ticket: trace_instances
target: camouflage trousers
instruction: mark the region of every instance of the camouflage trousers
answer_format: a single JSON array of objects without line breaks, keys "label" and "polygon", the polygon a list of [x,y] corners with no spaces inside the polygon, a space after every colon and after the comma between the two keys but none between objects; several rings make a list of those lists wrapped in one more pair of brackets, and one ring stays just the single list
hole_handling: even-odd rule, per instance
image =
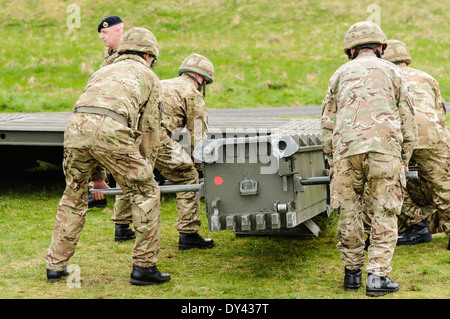
[{"label": "camouflage trousers", "polygon": [[423,220],[431,219],[434,211],[439,219],[440,227],[450,236],[450,152],[448,147],[441,149],[415,149],[410,161],[419,167],[418,180],[408,180],[402,211],[398,219],[399,234],[403,232],[410,226],[418,223]]},{"label": "camouflage trousers", "polygon": [[[199,175],[190,156],[186,152],[179,143],[170,138],[166,133],[161,133],[161,141],[155,163],[155,166],[168,181],[173,185],[195,184],[199,183]],[[176,227],[179,232],[188,233],[196,233],[201,225],[200,216],[200,200],[196,192],[177,192],[176,194],[178,217],[176,223]],[[123,196],[116,196],[116,203],[114,209],[114,214],[111,220],[116,223],[123,224],[127,224],[131,222],[131,216],[129,200]]]},{"label": "camouflage trousers", "polygon": [[371,152],[347,157],[335,163],[331,184],[332,200],[331,204],[333,209],[337,209],[339,213],[339,219],[337,232],[338,240],[337,248],[340,250],[342,262],[345,268],[351,270],[362,268],[365,261],[363,212],[365,201],[364,191],[366,187],[369,193],[370,204],[373,209],[373,214],[370,233],[371,243],[368,249],[368,261],[366,267],[367,272],[382,276],[388,275],[392,269],[390,263],[393,256],[397,240],[397,216],[400,212],[403,200],[403,186],[405,182],[405,176],[400,158],[389,155]]},{"label": "camouflage trousers", "polygon": [[[66,187],[58,206],[52,240],[46,256],[47,269],[58,271],[63,270],[74,252],[86,220],[88,183],[91,175],[97,165],[101,165],[109,171],[131,201],[132,220],[136,231],[136,239],[133,249],[132,258],[133,264],[143,267],[149,267],[156,264],[160,245],[161,222],[160,213],[160,193],[158,185],[154,179],[153,170],[147,159],[142,157],[139,150],[139,133],[124,126],[118,129],[118,122],[98,115],[84,114],[77,114],[74,120],[69,120],[65,136],[65,142],[63,167],[66,178]],[[67,147],[69,145],[78,147]]]}]

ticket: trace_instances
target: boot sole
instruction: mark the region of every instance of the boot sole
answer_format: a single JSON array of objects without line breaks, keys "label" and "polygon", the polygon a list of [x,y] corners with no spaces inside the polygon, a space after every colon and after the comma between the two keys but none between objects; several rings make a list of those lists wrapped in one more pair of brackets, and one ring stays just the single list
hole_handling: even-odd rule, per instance
[{"label": "boot sole", "polygon": [[134,285],[141,286],[153,285],[157,285],[165,283],[171,280],[170,279],[170,278],[166,280],[159,282],[153,282],[137,280],[132,278],[130,278],[129,282]]},{"label": "boot sole", "polygon": [[421,243],[425,243],[430,241],[432,240],[432,236],[433,235],[429,234],[428,235],[424,237],[420,237],[412,241],[408,242],[397,242],[397,245],[413,245]]},{"label": "boot sole", "polygon": [[136,236],[132,237],[116,237],[114,238],[115,242],[120,242],[130,240],[136,238]]},{"label": "boot sole", "polygon": [[371,290],[367,291],[366,289],[366,295],[370,297],[377,297],[381,296],[398,291],[400,289],[398,288],[394,290],[375,290]]},{"label": "boot sole", "polygon": [[68,278],[68,273],[67,275],[63,275],[57,278],[47,278],[47,282],[52,283],[60,281],[66,278],[67,276]]}]

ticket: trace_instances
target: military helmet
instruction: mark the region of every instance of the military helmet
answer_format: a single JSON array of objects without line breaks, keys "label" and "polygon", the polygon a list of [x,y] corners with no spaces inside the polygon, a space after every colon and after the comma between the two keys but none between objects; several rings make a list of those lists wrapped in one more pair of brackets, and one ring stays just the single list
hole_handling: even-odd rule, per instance
[{"label": "military helmet", "polygon": [[185,58],[185,59],[182,63],[178,71],[178,76],[186,72],[193,72],[198,74],[202,76],[206,82],[206,84],[211,84],[214,80],[215,73],[213,65],[209,59],[199,54],[192,54]]},{"label": "military helmet", "polygon": [[349,56],[350,49],[360,45],[374,43],[378,43],[383,45],[383,50],[385,50],[387,45],[387,40],[385,35],[379,26],[375,23],[367,21],[363,21],[355,24],[350,27],[345,35],[344,42],[344,52]]},{"label": "military helmet", "polygon": [[141,27],[135,27],[126,31],[122,36],[120,40],[118,49],[118,53],[121,54],[127,51],[132,51],[150,54],[158,58],[159,52],[159,46],[156,38],[151,31]]},{"label": "military helmet", "polygon": [[406,44],[400,41],[396,40],[388,40],[387,42],[388,46],[382,58],[393,63],[401,62],[405,62],[408,66],[411,62],[411,56],[407,47]]}]

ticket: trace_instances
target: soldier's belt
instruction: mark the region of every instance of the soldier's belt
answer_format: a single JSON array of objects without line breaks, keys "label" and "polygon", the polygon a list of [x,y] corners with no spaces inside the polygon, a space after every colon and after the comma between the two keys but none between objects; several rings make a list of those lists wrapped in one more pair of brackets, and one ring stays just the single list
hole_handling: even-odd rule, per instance
[{"label": "soldier's belt", "polygon": [[117,113],[111,110],[105,108],[90,106],[82,106],[77,108],[74,112],[75,113],[85,113],[103,115],[111,118],[115,120],[120,122],[123,126],[128,126],[128,119],[124,116]]}]

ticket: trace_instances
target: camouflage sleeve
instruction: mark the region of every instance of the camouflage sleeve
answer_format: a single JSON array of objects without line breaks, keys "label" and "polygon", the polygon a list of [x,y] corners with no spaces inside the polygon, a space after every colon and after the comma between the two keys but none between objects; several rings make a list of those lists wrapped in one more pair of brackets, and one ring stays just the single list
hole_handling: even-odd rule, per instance
[{"label": "camouflage sleeve", "polygon": [[200,141],[206,139],[207,126],[206,113],[206,108],[204,98],[198,95],[193,96],[186,97],[186,128],[189,132],[190,136],[191,154],[193,154],[194,146]]},{"label": "camouflage sleeve", "polygon": [[179,94],[178,90],[173,90],[163,87],[162,91],[164,99],[163,103],[164,105],[164,126],[166,130],[170,137],[174,131],[181,128],[185,128],[186,114],[186,103],[182,99]]},{"label": "camouflage sleeve", "polygon": [[321,126],[322,130],[322,142],[323,150],[327,157],[329,165],[333,167],[333,133],[335,128],[336,122],[337,105],[335,98],[335,93],[331,87],[329,86],[326,96],[323,101],[322,106]]},{"label": "camouflage sleeve", "polygon": [[412,98],[408,91],[409,90],[405,80],[402,80],[402,84],[400,88],[399,95],[399,101],[398,106],[400,118],[401,126],[401,131],[403,136],[402,149],[402,160],[405,166],[407,166],[410,158],[415,147],[418,141],[418,135],[417,128],[414,111],[414,103]]},{"label": "camouflage sleeve", "polygon": [[152,91],[139,120],[138,129],[142,134],[142,138],[140,146],[140,153],[149,160],[152,165],[153,165],[156,159],[157,151],[158,146],[159,146],[162,115],[162,92],[159,83],[155,83]]},{"label": "camouflage sleeve", "polygon": [[438,115],[439,123],[443,128],[444,132],[446,136],[445,137],[449,142],[450,140],[450,132],[448,128],[446,126],[446,112],[445,101],[440,92],[439,84],[436,80],[434,83],[434,89],[436,94],[435,97],[435,103]]},{"label": "camouflage sleeve", "polygon": [[437,81],[433,81],[433,89],[435,93],[435,105],[437,112],[439,120],[439,124],[443,127],[445,128],[446,126],[446,122],[445,124],[446,118],[446,112],[445,101],[441,95],[440,91],[439,84]]}]

